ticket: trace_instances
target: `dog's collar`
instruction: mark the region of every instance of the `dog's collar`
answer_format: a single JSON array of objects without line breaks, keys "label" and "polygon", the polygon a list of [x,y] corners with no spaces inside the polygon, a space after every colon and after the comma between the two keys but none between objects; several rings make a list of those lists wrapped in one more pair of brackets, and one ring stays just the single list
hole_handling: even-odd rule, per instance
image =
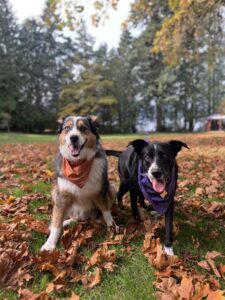
[{"label": "dog's collar", "polygon": [[72,164],[67,159],[63,158],[62,165],[63,171],[63,175],[70,181],[76,185],[80,188],[82,188],[85,184],[89,175],[95,156],[92,159],[88,160],[80,160]]}]

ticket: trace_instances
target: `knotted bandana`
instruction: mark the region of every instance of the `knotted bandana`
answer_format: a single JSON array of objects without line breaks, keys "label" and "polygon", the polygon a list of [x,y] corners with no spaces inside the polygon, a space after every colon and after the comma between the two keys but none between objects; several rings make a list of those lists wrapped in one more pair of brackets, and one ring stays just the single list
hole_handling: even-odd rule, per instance
[{"label": "knotted bandana", "polygon": [[158,193],[153,189],[152,184],[148,178],[146,173],[142,172],[141,167],[141,162],[139,159],[138,164],[138,180],[139,186],[145,199],[149,201],[157,212],[161,214],[165,214],[170,204],[174,197],[176,188],[176,182],[175,165],[173,168],[171,173],[170,178],[166,185],[166,191],[167,193],[164,198]]},{"label": "knotted bandana", "polygon": [[72,164],[67,160],[64,157],[63,160],[63,172],[65,177],[80,188],[82,188],[85,184],[89,175],[94,159],[94,157],[90,160],[79,160],[79,161]]}]

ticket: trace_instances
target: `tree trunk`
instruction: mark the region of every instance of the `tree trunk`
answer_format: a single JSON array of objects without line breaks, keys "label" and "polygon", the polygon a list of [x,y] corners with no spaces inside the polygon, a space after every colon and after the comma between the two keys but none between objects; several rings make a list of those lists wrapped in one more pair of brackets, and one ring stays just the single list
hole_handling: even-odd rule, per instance
[{"label": "tree trunk", "polygon": [[162,131],[164,130],[163,126],[162,117],[163,117],[162,114],[162,107],[160,101],[156,101],[156,131],[159,132],[157,131]]}]

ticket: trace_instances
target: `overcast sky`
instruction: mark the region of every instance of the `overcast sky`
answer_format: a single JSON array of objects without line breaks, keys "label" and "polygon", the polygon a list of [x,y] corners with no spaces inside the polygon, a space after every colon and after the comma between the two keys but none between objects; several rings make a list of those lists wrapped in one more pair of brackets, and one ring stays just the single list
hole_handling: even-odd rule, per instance
[{"label": "overcast sky", "polygon": [[[118,8],[115,12],[114,10],[110,11],[110,19],[106,22],[104,26],[97,28],[95,28],[88,23],[89,32],[96,38],[96,44],[97,46],[102,43],[107,43],[109,47],[116,47],[119,41],[121,29],[121,23],[128,17],[129,11],[129,7],[130,7],[129,3],[133,2],[133,0],[120,0]],[[45,0],[9,0],[12,5],[15,14],[18,20],[21,22],[25,19],[31,17],[38,17],[41,13],[44,6]],[[93,10],[91,8],[89,4],[84,9],[85,19],[88,20],[90,15]]]}]

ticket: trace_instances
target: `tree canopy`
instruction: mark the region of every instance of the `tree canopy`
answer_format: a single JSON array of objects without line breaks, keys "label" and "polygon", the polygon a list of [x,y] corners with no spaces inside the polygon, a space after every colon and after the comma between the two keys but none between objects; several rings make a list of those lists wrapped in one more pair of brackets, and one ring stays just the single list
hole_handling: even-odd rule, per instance
[{"label": "tree canopy", "polygon": [[[120,41],[116,49],[109,49],[107,45],[102,45],[96,50],[95,40],[89,33],[83,16],[87,3],[81,6],[78,1],[65,0],[63,6],[61,0],[47,0],[41,18],[25,20],[22,24],[18,23],[7,0],[0,0],[0,129],[37,132],[55,128],[57,119],[68,114],[96,114],[100,119],[102,132],[128,132],[156,130],[193,130],[204,117],[211,113],[220,112],[224,105],[225,76],[224,71],[224,1],[216,1],[194,0],[190,1],[174,0],[165,1],[161,0],[137,0],[132,2],[129,18],[122,30]],[[95,26],[103,22],[109,9],[117,9],[119,1],[94,1],[95,10],[91,17]],[[72,30],[69,35],[67,30]]]}]

